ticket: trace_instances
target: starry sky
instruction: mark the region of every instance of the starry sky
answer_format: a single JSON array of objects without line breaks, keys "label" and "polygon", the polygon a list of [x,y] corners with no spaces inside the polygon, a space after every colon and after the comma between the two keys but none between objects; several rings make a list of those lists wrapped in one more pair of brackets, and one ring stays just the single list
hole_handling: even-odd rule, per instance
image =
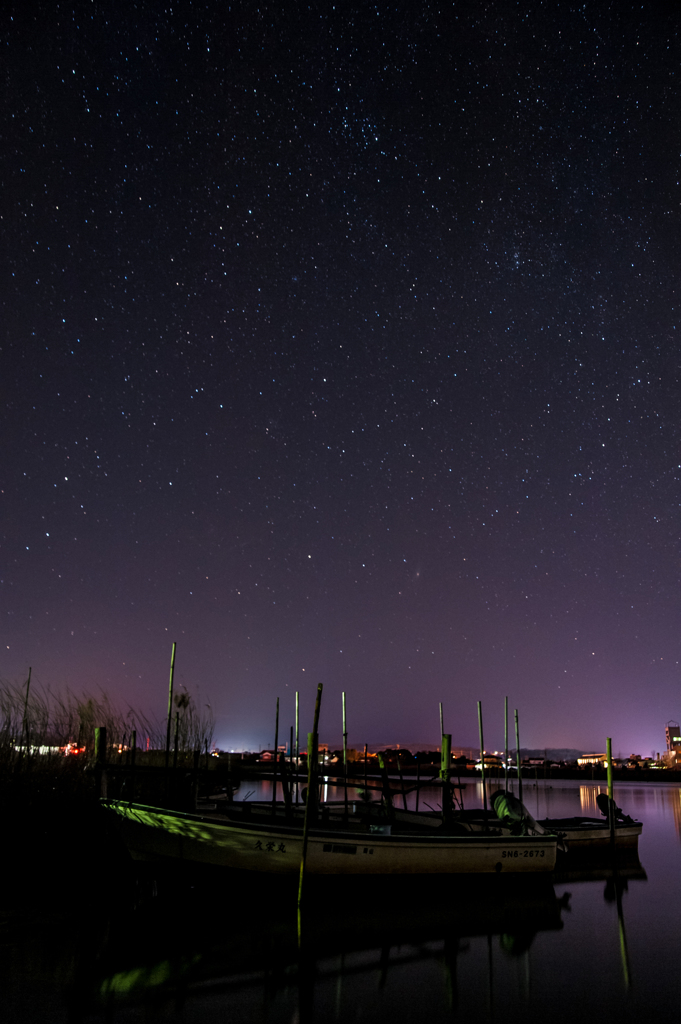
[{"label": "starry sky", "polygon": [[339,741],[341,690],[347,690],[349,743],[438,744],[438,701],[456,745],[477,742],[476,701],[482,699],[488,748],[503,743],[503,697],[520,710],[522,745],[580,747],[647,754],[664,746],[664,723],[681,715],[679,619],[679,198],[679,8],[674,4],[522,2],[387,3],[23,2],[7,4],[0,23],[4,88],[0,157],[2,188],[1,397],[1,678],[59,688],[105,690],[122,702],[164,716],[171,642],[178,641],[176,681],[213,708],[219,746],[271,746],[276,696],[287,733],[298,688],[304,729],[310,728],[316,685],[323,681],[322,739]]}]

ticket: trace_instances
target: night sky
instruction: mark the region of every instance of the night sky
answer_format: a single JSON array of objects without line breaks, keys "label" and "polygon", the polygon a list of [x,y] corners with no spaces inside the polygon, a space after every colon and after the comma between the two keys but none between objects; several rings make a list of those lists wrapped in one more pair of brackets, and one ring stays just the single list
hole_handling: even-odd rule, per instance
[{"label": "night sky", "polygon": [[324,682],[321,739],[339,741],[341,690],[348,692],[349,743],[438,745],[438,700],[456,745],[477,743],[476,700],[482,699],[488,748],[503,743],[503,697],[520,710],[522,745],[604,750],[606,734],[622,754],[663,749],[665,721],[681,716],[679,489],[681,446],[679,387],[680,154],[679,7],[615,2],[296,3],[23,3],[5,7],[0,38],[4,87],[0,157],[2,190],[1,397],[1,678],[60,688],[99,691],[163,717],[172,640],[178,643],[176,681],[214,709],[220,747],[272,745],[276,696],[282,699],[282,731],[293,722],[294,690],[301,690],[303,729],[310,728],[316,685]]}]

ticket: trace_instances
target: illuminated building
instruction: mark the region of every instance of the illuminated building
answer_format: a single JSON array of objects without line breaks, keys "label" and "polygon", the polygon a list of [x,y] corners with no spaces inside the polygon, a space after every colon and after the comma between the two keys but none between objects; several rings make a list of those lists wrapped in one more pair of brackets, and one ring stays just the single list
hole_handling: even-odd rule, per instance
[{"label": "illuminated building", "polygon": [[673,721],[669,721],[665,728],[666,747],[667,751],[677,751],[681,750],[681,729],[678,723]]},{"label": "illuminated building", "polygon": [[604,753],[602,754],[586,754],[578,757],[577,762],[579,766],[584,767],[590,765],[605,765],[608,756]]}]

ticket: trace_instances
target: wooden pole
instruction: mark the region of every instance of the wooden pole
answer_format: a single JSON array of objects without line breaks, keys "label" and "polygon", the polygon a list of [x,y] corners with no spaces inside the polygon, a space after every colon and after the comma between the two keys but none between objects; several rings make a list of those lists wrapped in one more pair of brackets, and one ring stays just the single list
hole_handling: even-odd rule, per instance
[{"label": "wooden pole", "polygon": [[477,701],[478,712],[479,734],[479,738],[481,754],[481,775],[483,794],[483,804],[485,823],[487,820],[487,799],[484,754],[483,723],[482,716],[481,701]]},{"label": "wooden pole", "polygon": [[505,747],[504,770],[505,784],[505,792],[508,793],[508,698],[506,695],[505,700],[504,727]]},{"label": "wooden pole", "polygon": [[441,737],[444,733],[443,710],[443,704],[441,701],[439,704],[440,730]]},{"label": "wooden pole", "polygon": [[385,802],[388,820],[391,825],[394,821],[394,809],[392,799],[392,792],[390,786],[389,778],[386,765],[383,756],[379,752],[378,757],[378,761],[382,779],[383,791],[383,795]]},{"label": "wooden pole", "polygon": [[449,782],[451,761],[451,734],[443,734],[441,738],[441,762],[440,777],[442,781],[442,810],[443,824],[451,818],[452,804],[451,790]]},{"label": "wooden pole", "polygon": [[106,760],[106,727],[95,727],[95,760],[98,765],[104,764]]},{"label": "wooden pole", "polygon": [[296,762],[296,796],[295,801],[297,805],[299,801],[299,791],[300,787],[298,775],[300,770],[299,755],[299,691],[296,691],[295,696],[295,740]]},{"label": "wooden pole", "polygon": [[519,735],[519,720],[518,711],[516,708],[514,713],[515,725],[516,753],[516,761],[518,785],[518,798],[521,803],[523,799],[522,788],[522,770],[520,746]]},{"label": "wooden pole", "polygon": [[608,800],[610,840],[613,845],[615,841],[615,822],[614,807],[613,784],[612,747],[611,738],[606,738],[607,764],[607,774]]},{"label": "wooden pole", "polygon": [[107,798],[107,785],[106,762],[107,744],[106,731],[106,727],[95,727],[95,764],[96,774],[99,784],[100,796],[103,800]]},{"label": "wooden pole", "polygon": [[179,738],[179,724],[180,712],[177,710],[175,716],[174,750],[173,753],[173,771],[177,770]]},{"label": "wooden pole", "polygon": [[342,693],[342,718],[343,740],[343,759],[344,781],[344,810],[345,818],[348,819],[348,794],[347,771],[347,734],[346,711],[346,694],[344,690]]},{"label": "wooden pole", "polygon": [[416,813],[419,809],[420,783],[420,762],[421,761],[417,760],[416,790],[416,805],[415,803]]},{"label": "wooden pole", "polygon": [[407,801],[407,797],[405,789],[404,779],[399,757],[399,749],[397,752],[397,767],[398,773],[400,780],[403,803],[403,808],[406,812],[408,810]]},{"label": "wooden pole", "polygon": [[200,756],[200,748],[193,751],[193,781],[192,785],[193,797],[193,808],[196,809],[198,800],[199,788]]},{"label": "wooden pole", "polygon": [[[302,900],[308,842],[309,828],[311,817],[311,805],[314,801],[314,797],[311,792],[313,788],[313,780],[316,773],[316,766],[311,763],[312,759],[308,751],[308,790],[305,811],[303,834],[303,842],[300,868],[298,894],[298,933],[299,943],[301,938],[300,921],[300,908]],[[315,708],[311,747],[315,760],[318,740],[318,728],[320,708],[323,688],[323,684],[319,683],[318,687]]]},{"label": "wooden pole", "polygon": [[130,798],[129,803],[134,802],[135,776],[136,752],[136,730],[132,730],[130,740],[130,763],[131,767],[130,778]]},{"label": "wooden pole", "polygon": [[443,734],[441,738],[441,763],[440,776],[442,780],[449,780],[449,774],[451,758],[451,734]]},{"label": "wooden pole", "polygon": [[28,713],[29,695],[32,669],[29,667],[28,677],[26,687],[26,692],[24,710],[22,734],[22,741],[25,736],[25,745],[27,754],[30,754],[29,743],[29,724]]},{"label": "wooden pole", "polygon": [[272,814],[276,816],[276,797],[277,775],[278,748],[279,728],[279,707],[280,699],[277,697],[276,706],[275,733],[274,760],[273,763],[273,779],[272,802]]},{"label": "wooden pole", "polygon": [[167,729],[165,759],[165,768],[168,769],[169,765],[171,731],[172,711],[173,688],[174,680],[175,659],[176,651],[176,643],[173,641],[172,646],[169,685],[168,707],[167,716]]}]

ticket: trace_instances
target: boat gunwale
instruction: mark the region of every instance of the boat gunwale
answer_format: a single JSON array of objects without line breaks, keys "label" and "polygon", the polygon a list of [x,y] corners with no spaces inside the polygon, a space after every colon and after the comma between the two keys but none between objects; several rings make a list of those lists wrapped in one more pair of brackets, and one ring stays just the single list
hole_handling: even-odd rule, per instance
[{"label": "boat gunwale", "polygon": [[[342,831],[312,827],[309,834],[311,839],[361,844],[396,846],[400,843],[431,844],[437,845],[457,843],[464,845],[479,844],[508,846],[510,842],[518,845],[527,843],[531,845],[548,846],[557,844],[559,838],[553,834],[524,836],[498,835],[481,832],[460,835],[400,834],[383,835],[376,833]],[[298,827],[277,822],[267,823],[258,822],[252,819],[238,821],[224,816],[205,815],[195,812],[179,811],[167,808],[114,799],[101,800],[101,805],[120,813],[118,807],[127,812],[135,810],[182,819],[187,821],[210,825],[222,829],[234,829],[245,832],[252,831],[258,832],[281,833],[290,837],[302,837],[302,824]],[[129,821],[134,816],[125,814]]]}]

